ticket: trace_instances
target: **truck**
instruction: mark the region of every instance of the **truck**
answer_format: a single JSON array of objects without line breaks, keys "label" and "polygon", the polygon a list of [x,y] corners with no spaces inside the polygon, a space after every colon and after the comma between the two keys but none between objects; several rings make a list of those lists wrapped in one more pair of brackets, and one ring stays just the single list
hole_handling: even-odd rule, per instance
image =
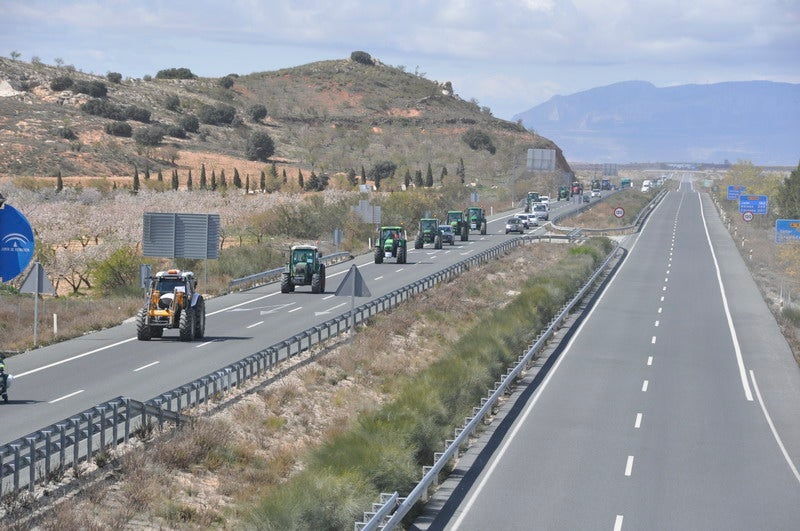
[{"label": "truck", "polygon": [[161,338],[165,329],[178,329],[181,342],[204,338],[206,319],[204,297],[196,291],[197,281],[193,272],[176,269],[170,269],[159,272],[148,278],[148,286],[146,290],[144,305],[136,315],[137,340],[148,341],[154,338]]},{"label": "truck", "polygon": [[296,286],[311,286],[311,292],[316,294],[325,292],[326,274],[325,266],[320,260],[321,254],[316,246],[308,245],[296,245],[291,247],[289,260],[281,277],[281,293],[293,293]]},{"label": "truck", "polygon": [[632,186],[632,180],[628,178],[622,178],[620,182],[620,189],[624,189],[633,187]]}]

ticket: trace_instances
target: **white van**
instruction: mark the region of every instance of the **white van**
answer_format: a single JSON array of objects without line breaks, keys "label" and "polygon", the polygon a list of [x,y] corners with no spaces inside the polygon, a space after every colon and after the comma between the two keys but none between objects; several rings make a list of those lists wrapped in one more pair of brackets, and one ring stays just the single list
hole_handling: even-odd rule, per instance
[{"label": "white van", "polygon": [[649,192],[651,187],[651,181],[649,180],[644,180],[642,183],[641,192]]}]

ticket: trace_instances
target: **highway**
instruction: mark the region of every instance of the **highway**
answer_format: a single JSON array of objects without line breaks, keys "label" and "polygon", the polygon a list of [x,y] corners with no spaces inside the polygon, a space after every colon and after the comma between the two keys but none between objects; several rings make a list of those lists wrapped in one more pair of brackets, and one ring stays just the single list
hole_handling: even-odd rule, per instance
[{"label": "highway", "polygon": [[[353,261],[328,267],[326,293],[313,295],[308,287],[299,287],[293,294],[281,294],[278,283],[206,300],[207,320],[206,337],[201,341],[181,343],[176,330],[165,330],[164,338],[143,342],[136,339],[135,324],[131,321],[112,328],[30,351],[7,359],[7,369],[16,377],[9,393],[10,403],[0,406],[0,420],[3,426],[1,444],[7,443],[120,395],[144,401],[206,375],[317,324],[349,311],[350,298],[333,295]],[[507,212],[490,217],[489,233],[484,236],[472,231],[467,242],[458,241],[437,251],[429,245],[420,250],[413,250],[413,240],[409,240],[407,264],[396,264],[392,258],[381,264],[374,264],[372,254],[356,257],[355,261],[374,299],[517,235],[504,235],[504,222],[511,214]],[[576,202],[553,202],[551,218],[579,206]],[[409,229],[409,239],[417,231]],[[369,299],[358,299],[359,305]]]},{"label": "highway", "polygon": [[800,372],[782,335],[707,195],[697,193],[687,179],[676,192],[670,192],[649,218],[641,233],[624,239],[629,256],[536,389],[519,393],[517,407],[493,435],[476,444],[474,465],[468,470],[456,470],[463,478],[432,520],[418,521],[415,529],[503,530],[794,530],[800,528],[800,424],[797,413],[800,402]]}]

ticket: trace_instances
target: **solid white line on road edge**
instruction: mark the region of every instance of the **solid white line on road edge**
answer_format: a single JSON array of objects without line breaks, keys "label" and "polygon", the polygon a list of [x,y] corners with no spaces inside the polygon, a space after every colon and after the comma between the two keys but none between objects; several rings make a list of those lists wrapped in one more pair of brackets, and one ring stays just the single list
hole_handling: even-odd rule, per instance
[{"label": "solid white line on road edge", "polygon": [[642,388],[642,392],[647,392],[649,385],[649,380],[644,380],[643,383]]},{"label": "solid white line on road edge", "polygon": [[302,310],[302,307],[298,307],[298,308],[293,309],[287,312],[288,313],[292,313],[300,310],[301,308]]},{"label": "solid white line on road edge", "polygon": [[49,404],[53,404],[60,401],[64,400],[84,392],[84,390],[78,390],[78,391],[65,395],[61,397],[48,402]]},{"label": "solid white line on road edge", "polygon": [[642,413],[637,413],[634,427],[638,430],[641,426],[642,419],[643,417]]},{"label": "solid white line on road edge", "polygon": [[800,474],[788,453],[776,429],[769,413],[762,398],[760,391],[755,378],[753,370],[750,370],[749,372],[758,401],[765,417],[776,441],[790,469],[798,482],[800,482]]},{"label": "solid white line on road edge", "polygon": [[155,362],[150,363],[133,370],[133,372],[137,372],[145,369],[158,364],[160,363],[159,361],[155,361]]},{"label": "solid white line on road edge", "polygon": [[740,379],[745,392],[745,396],[748,401],[753,401],[753,397],[746,374],[743,358],[737,335],[730,311],[718,261],[711,240],[707,225],[700,194],[698,194],[701,216],[703,223],[707,240],[714,264],[723,305],[730,333],[734,347],[736,360],[740,375]]},{"label": "solid white line on road edge", "polygon": [[136,337],[133,337],[102,347],[62,360],[25,372],[13,375],[15,379],[63,364],[104,350],[115,347],[128,342],[136,340]]},{"label": "solid white line on road edge", "polygon": [[647,365],[649,366],[652,366],[653,360],[653,356],[649,356],[647,361]]},{"label": "solid white line on road edge", "polygon": [[634,456],[630,455],[627,458],[627,460],[625,470],[625,476],[627,477],[631,476],[633,463],[634,459]]},{"label": "solid white line on road edge", "polygon": [[252,324],[246,327],[248,329],[255,327],[264,323],[264,321],[259,321],[259,322]]},{"label": "solid white line on road edge", "polygon": [[615,523],[614,524],[613,531],[621,531],[622,529],[623,519],[624,519],[623,515],[616,515]]}]

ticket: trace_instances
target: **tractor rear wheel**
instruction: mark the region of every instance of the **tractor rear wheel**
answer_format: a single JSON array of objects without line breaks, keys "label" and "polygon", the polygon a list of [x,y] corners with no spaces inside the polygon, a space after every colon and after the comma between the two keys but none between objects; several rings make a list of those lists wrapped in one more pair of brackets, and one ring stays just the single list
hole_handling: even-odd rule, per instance
[{"label": "tractor rear wheel", "polygon": [[441,235],[437,235],[434,239],[434,248],[437,249],[442,249],[442,239]]},{"label": "tractor rear wheel", "polygon": [[423,245],[423,241],[421,237],[419,237],[415,240],[414,247],[416,249],[422,249],[424,244]]},{"label": "tractor rear wheel", "polygon": [[316,273],[312,275],[311,285],[311,289],[312,293],[316,294],[320,293],[321,283],[321,279],[320,274]]},{"label": "tractor rear wheel", "polygon": [[194,336],[194,308],[186,308],[181,311],[179,319],[179,339],[184,342],[192,340]]},{"label": "tractor rear wheel", "polygon": [[293,291],[292,287],[293,289],[290,273],[284,272],[281,277],[281,293],[289,293]]},{"label": "tractor rear wheel", "polygon": [[406,248],[404,247],[399,247],[397,251],[397,263],[400,264],[405,264],[406,262]]},{"label": "tractor rear wheel", "polygon": [[205,334],[205,325],[206,319],[204,298],[199,297],[194,310],[194,339],[202,339]]},{"label": "tractor rear wheel", "polygon": [[375,249],[374,258],[374,263],[377,264],[381,264],[383,261],[383,252],[382,248],[379,247]]},{"label": "tractor rear wheel", "polygon": [[142,308],[137,314],[136,320],[137,328],[137,339],[143,341],[149,341],[152,336],[151,327],[147,324],[146,319],[146,309]]},{"label": "tractor rear wheel", "polygon": [[466,224],[461,227],[461,241],[468,241],[469,232],[469,228]]},{"label": "tractor rear wheel", "polygon": [[320,292],[324,294],[326,287],[326,269],[324,264],[320,264],[320,275],[321,279]]},{"label": "tractor rear wheel", "polygon": [[481,223],[480,234],[482,235],[486,235],[487,233],[487,226],[488,224],[486,220],[485,220]]}]

